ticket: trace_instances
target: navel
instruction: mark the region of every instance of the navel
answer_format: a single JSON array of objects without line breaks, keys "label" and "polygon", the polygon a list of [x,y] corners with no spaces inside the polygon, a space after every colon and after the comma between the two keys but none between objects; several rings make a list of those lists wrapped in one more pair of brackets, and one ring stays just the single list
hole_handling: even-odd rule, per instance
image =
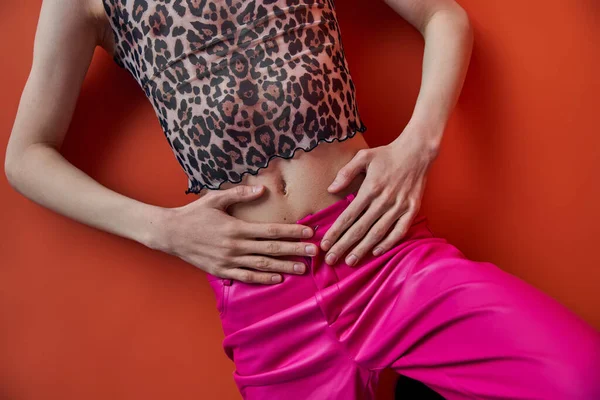
[{"label": "navel", "polygon": [[287,184],[285,180],[285,179],[282,178],[281,181],[281,192],[285,195],[287,195]]}]

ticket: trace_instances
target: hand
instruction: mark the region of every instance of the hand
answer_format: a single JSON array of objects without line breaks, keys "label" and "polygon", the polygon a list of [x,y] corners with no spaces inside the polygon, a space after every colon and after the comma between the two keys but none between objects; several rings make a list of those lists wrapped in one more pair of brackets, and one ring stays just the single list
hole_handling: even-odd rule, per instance
[{"label": "hand", "polygon": [[[315,244],[296,241],[288,241],[274,240],[281,238],[310,238],[314,233],[310,227],[294,223],[281,224],[277,223],[251,223],[231,216],[225,210],[230,204],[242,201],[252,201],[264,194],[264,186],[238,185],[229,189],[211,191],[199,199],[182,207],[168,209],[163,221],[162,237],[165,244],[165,252],[172,254],[211,274],[222,278],[251,283],[272,284],[282,282],[282,277],[276,272],[296,274],[302,274],[305,270],[305,264],[286,260],[278,259],[273,257],[287,255],[314,256],[318,249]],[[259,188],[256,192],[251,191],[253,187]],[[257,238],[266,238],[271,240],[257,240]]]},{"label": "hand", "polygon": [[339,216],[325,234],[321,242],[321,248],[328,252],[325,257],[326,263],[332,265],[353,245],[358,243],[345,259],[346,265],[355,265],[374,245],[373,255],[378,256],[388,250],[404,236],[419,211],[430,165],[437,156],[437,147],[430,147],[417,133],[408,135],[406,131],[393,142],[385,146],[359,150],[352,160],[339,171],[328,191],[334,193],[344,188],[362,171],[366,171],[366,175],[353,201]]}]

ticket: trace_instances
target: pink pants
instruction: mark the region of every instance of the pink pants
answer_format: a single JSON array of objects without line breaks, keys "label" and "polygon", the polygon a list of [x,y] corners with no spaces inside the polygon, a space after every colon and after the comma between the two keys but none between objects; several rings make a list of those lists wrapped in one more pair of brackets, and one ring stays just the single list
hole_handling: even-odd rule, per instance
[{"label": "pink pants", "polygon": [[[347,266],[343,257],[333,267],[325,263],[323,250],[315,257],[290,256],[285,258],[304,262],[308,268],[304,275],[284,275],[284,282],[274,285],[248,284],[207,275],[215,293],[225,335],[223,348],[236,367],[233,377],[244,399],[326,400],[333,399],[373,399],[380,372],[388,367],[401,374],[422,382],[448,399],[526,399],[587,400],[600,399],[600,333],[549,296],[491,263],[470,260],[446,240],[433,234],[424,215],[418,215],[403,240],[382,256],[367,255],[356,267]],[[353,193],[333,204],[296,222],[317,229],[310,241],[318,245],[325,232],[354,197]]]}]

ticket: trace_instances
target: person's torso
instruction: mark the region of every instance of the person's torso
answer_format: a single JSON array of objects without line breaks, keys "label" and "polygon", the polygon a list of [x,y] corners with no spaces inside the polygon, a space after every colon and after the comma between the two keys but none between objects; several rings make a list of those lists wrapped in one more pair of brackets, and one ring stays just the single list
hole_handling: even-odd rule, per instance
[{"label": "person's torso", "polygon": [[131,73],[153,105],[169,145],[188,178],[188,194],[233,187],[236,183],[264,184],[268,190],[259,200],[229,208],[232,215],[248,220],[290,222],[327,205],[357,187],[359,179],[338,195],[330,195],[326,190],[340,168],[360,149],[368,146],[359,132],[366,130],[359,117],[354,87],[343,50],[333,0],[169,0],[102,0],[107,19],[113,34],[114,61]]}]

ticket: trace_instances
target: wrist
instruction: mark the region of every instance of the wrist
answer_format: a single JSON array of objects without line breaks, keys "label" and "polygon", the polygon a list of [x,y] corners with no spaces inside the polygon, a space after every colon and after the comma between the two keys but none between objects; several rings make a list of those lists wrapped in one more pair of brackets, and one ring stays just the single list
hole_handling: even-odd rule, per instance
[{"label": "wrist", "polygon": [[403,137],[402,141],[409,140],[416,144],[426,156],[428,158],[432,161],[438,156],[440,150],[441,142],[445,126],[428,123],[429,124],[421,124],[411,120],[400,136],[394,140],[394,144],[400,142],[400,138]]},{"label": "wrist", "polygon": [[149,206],[143,210],[144,229],[142,229],[137,241],[142,244],[151,249],[169,253],[168,228],[168,221],[170,220],[171,210],[173,209],[156,206]]}]

